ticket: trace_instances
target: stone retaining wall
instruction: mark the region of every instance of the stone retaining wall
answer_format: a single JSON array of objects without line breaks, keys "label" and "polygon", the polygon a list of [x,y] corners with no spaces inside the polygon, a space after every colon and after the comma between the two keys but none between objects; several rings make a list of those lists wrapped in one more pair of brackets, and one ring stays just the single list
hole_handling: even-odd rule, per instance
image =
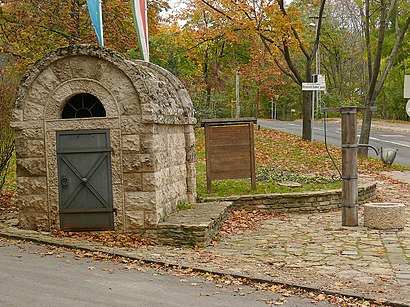
[{"label": "stone retaining wall", "polygon": [[[324,212],[336,209],[341,208],[342,204],[342,189],[318,191],[295,193],[282,193],[264,194],[246,195],[223,197],[208,197],[200,200],[200,201],[207,202],[228,201],[232,202],[232,209],[258,210],[273,211],[287,213],[295,212],[300,213],[305,213]],[[374,195],[376,187],[376,183],[369,183],[359,186],[359,204],[363,204]]]}]

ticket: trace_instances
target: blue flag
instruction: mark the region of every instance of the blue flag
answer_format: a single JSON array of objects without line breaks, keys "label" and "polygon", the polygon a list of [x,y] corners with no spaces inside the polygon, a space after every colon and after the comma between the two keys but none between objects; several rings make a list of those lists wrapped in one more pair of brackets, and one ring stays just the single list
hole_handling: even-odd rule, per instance
[{"label": "blue flag", "polygon": [[87,0],[87,3],[90,15],[98,40],[99,44],[104,47],[103,31],[102,18],[102,12],[101,1],[99,0]]}]

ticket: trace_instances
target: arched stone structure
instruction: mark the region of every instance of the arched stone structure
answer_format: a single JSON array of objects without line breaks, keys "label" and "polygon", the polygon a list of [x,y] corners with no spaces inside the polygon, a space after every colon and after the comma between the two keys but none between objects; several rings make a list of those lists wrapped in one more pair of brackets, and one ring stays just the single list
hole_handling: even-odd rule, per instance
[{"label": "arched stone structure", "polygon": [[[194,202],[196,197],[195,182],[195,143],[193,127],[195,123],[192,103],[187,92],[179,80],[167,71],[153,64],[140,61],[131,61],[116,53],[102,47],[83,45],[59,49],[49,54],[28,70],[23,77],[18,90],[15,107],[13,125],[16,140],[17,176],[20,211],[20,226],[29,229],[59,229],[63,210],[61,203],[65,200],[78,197],[104,197],[105,188],[99,188],[96,182],[101,176],[96,175],[92,183],[87,174],[64,175],[59,163],[71,164],[70,159],[61,160],[56,146],[65,148],[60,154],[82,155],[71,151],[69,143],[59,146],[61,133],[78,134],[77,139],[95,139],[100,132],[107,136],[107,143],[102,151],[110,151],[106,161],[110,161],[108,181],[111,194],[107,196],[112,202],[113,228],[131,230],[155,227],[161,218],[174,210],[178,202],[185,201]],[[105,109],[106,117],[95,117],[62,119],[62,112],[67,101],[74,96],[83,93],[91,94],[99,100]],[[67,184],[72,184],[77,196],[61,196]],[[77,222],[76,211],[78,207],[67,214],[68,224]],[[87,141],[76,143],[72,138],[73,146],[86,146]],[[92,215],[80,218],[93,219]],[[90,188],[89,194],[85,193],[86,187]],[[85,151],[94,151],[91,147]],[[81,165],[81,159],[76,159]]]}]

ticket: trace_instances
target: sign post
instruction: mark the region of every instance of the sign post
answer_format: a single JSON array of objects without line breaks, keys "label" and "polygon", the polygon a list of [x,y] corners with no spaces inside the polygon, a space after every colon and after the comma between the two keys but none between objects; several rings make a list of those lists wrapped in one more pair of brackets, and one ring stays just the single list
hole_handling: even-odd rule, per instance
[{"label": "sign post", "polygon": [[[314,78],[319,82],[311,83],[302,83],[302,91],[312,91],[316,92],[316,96],[318,99],[319,95],[319,91],[325,91],[326,89],[325,76],[323,75],[315,75]],[[313,145],[314,137],[314,124],[315,104],[315,98],[313,98],[312,101],[312,105],[311,132],[311,141]]]}]

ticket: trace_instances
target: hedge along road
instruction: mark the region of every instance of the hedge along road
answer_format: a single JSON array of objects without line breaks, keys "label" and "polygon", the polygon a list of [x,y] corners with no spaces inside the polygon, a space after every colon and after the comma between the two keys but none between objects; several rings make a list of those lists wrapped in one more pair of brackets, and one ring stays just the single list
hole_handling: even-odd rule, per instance
[{"label": "hedge along road", "polygon": [[[404,129],[403,132],[392,131],[391,129],[383,129],[383,125],[378,125],[378,130],[372,128],[370,138],[370,145],[375,146],[379,151],[381,147],[383,148],[391,148],[398,149],[397,155],[394,163],[410,166],[410,123],[409,123],[407,133]],[[302,132],[302,121],[279,121],[258,119],[258,125],[272,129],[301,136]],[[340,123],[328,122],[327,125],[327,143],[341,147],[341,130]],[[322,121],[316,121],[314,129],[314,140],[324,142],[324,126]],[[369,156],[379,158],[372,149],[369,149]],[[358,127],[358,135],[360,132],[360,127]]]}]

